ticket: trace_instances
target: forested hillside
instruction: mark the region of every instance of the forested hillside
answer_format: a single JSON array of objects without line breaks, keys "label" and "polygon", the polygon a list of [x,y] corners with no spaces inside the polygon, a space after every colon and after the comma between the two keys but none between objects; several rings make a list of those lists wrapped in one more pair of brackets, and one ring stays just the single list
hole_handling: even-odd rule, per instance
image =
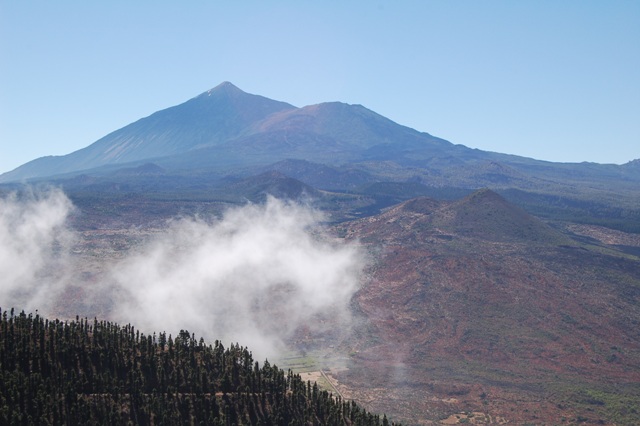
[{"label": "forested hillside", "polygon": [[175,338],[164,333],[145,335],[130,325],[122,326],[109,322],[76,318],[72,321],[47,320],[36,314],[15,314],[13,310],[1,312],[0,341],[0,425],[90,424],[193,425],[207,424],[218,425],[388,425],[387,419],[367,412],[356,405],[319,389],[315,383],[303,382],[299,375],[284,371],[266,361],[261,367],[249,350],[236,344],[226,348],[217,340],[213,346],[183,330]]}]

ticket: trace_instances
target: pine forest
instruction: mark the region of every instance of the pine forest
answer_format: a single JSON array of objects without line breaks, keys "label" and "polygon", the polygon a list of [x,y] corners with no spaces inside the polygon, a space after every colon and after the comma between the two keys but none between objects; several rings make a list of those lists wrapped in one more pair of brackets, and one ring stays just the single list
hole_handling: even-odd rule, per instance
[{"label": "pine forest", "polygon": [[123,326],[110,322],[77,318],[73,321],[48,320],[37,314],[0,311],[0,425],[97,425],[110,424],[157,425],[390,425],[386,417],[369,413],[353,402],[344,400],[291,372],[286,372],[266,361],[260,366],[247,348],[234,344],[226,348],[218,341],[211,345],[184,330],[174,337],[165,333],[145,335],[130,325]]}]

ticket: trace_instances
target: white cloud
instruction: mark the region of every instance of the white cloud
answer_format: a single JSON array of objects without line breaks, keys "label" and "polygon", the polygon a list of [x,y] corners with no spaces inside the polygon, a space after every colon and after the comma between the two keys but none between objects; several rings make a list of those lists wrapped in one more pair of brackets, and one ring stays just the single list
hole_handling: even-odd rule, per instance
[{"label": "white cloud", "polygon": [[117,266],[113,276],[125,295],[118,303],[114,317],[121,318],[147,330],[164,330],[176,332],[183,328],[209,339],[238,342],[247,346],[259,356],[270,356],[276,353],[284,340],[300,325],[314,325],[314,316],[324,313],[348,318],[350,300],[357,287],[363,264],[361,254],[352,246],[332,244],[322,233],[312,232],[319,219],[318,213],[304,207],[270,198],[265,205],[250,205],[230,211],[218,222],[210,224],[202,220],[190,219],[174,222],[165,234]]},{"label": "white cloud", "polygon": [[[90,283],[81,281],[84,258],[72,257],[70,248],[77,237],[65,224],[74,206],[60,190],[52,189],[44,192],[27,191],[20,195],[12,194],[0,199],[0,307],[39,311],[46,316],[59,311],[73,318],[77,312],[66,312],[70,306],[92,307],[101,297],[100,306],[114,306],[109,319],[122,323],[129,322],[146,333],[166,331],[175,335],[183,328],[210,341],[218,339],[225,343],[236,342],[249,347],[258,358],[275,356],[298,327],[305,326],[312,330],[318,325],[317,316],[321,315],[340,320],[343,326],[349,325],[349,303],[358,286],[363,264],[363,254],[354,246],[333,242],[318,224],[322,219],[321,214],[309,208],[271,198],[263,205],[250,205],[230,210],[220,220],[210,221],[196,218],[171,221],[166,230],[151,241],[132,247],[123,260],[112,264],[103,264],[104,277],[93,276]],[[74,304],[62,307],[65,287],[73,287]]]},{"label": "white cloud", "polygon": [[0,199],[0,306],[7,308],[12,307],[31,311],[37,309],[46,312],[58,294],[69,270],[68,265],[69,248],[72,241],[72,234],[65,225],[68,216],[72,209],[71,201],[59,190],[51,189],[43,192],[28,190],[19,194],[14,192]]}]

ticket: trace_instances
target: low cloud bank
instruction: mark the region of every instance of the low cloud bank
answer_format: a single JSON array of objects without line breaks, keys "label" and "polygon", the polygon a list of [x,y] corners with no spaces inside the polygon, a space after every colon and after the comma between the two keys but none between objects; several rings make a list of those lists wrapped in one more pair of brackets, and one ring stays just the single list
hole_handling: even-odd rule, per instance
[{"label": "low cloud bank", "polygon": [[333,318],[348,319],[349,311],[348,304],[357,287],[363,264],[361,254],[352,246],[336,245],[311,230],[319,218],[318,213],[307,208],[270,198],[265,205],[251,205],[228,211],[221,221],[213,223],[195,219],[180,220],[172,224],[166,233],[119,265],[114,271],[114,278],[124,295],[114,314],[143,328],[178,331],[181,327],[211,339],[232,340],[248,346],[256,353],[266,356],[276,354],[285,339],[300,325],[313,326],[316,315],[330,312]]},{"label": "low cloud bank", "polygon": [[69,269],[69,249],[74,237],[65,224],[73,207],[69,199],[60,190],[52,189],[43,192],[30,190],[18,194],[14,192],[0,199],[0,304],[3,308],[12,307],[28,310],[48,310],[58,294],[64,287]]},{"label": "low cloud bank", "polygon": [[163,331],[174,334],[184,329],[210,340],[218,339],[225,343],[236,342],[249,347],[258,358],[275,356],[296,329],[303,327],[313,330],[319,325],[318,316],[330,317],[334,324],[349,325],[349,302],[357,289],[364,263],[362,254],[355,246],[334,243],[318,225],[321,214],[306,207],[270,198],[264,205],[250,205],[230,210],[219,220],[211,221],[195,218],[172,220],[165,231],[151,241],[132,248],[125,259],[106,267],[104,277],[98,282],[78,283],[80,265],[69,256],[75,235],[64,225],[74,206],[59,189],[37,194],[33,192],[19,196],[13,194],[0,199],[0,306],[4,309],[12,307],[49,314],[66,286],[82,286],[86,288],[84,304],[91,306],[91,297],[109,297],[115,306],[109,317],[120,323],[130,322],[144,332]]}]

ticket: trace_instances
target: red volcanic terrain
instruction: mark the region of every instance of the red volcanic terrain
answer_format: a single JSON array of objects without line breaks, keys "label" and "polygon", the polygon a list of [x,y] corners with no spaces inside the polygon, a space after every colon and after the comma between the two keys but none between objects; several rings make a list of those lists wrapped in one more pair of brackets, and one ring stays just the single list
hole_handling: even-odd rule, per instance
[{"label": "red volcanic terrain", "polygon": [[363,321],[352,344],[350,369],[337,375],[344,394],[409,424],[472,423],[551,424],[635,424],[640,418],[640,264],[637,235],[620,233],[603,228],[550,226],[515,207],[490,190],[482,190],[454,203],[421,198],[410,200],[379,215],[340,225],[338,231],[349,240],[357,240],[367,247],[372,257],[368,280],[355,297],[354,307]]}]

